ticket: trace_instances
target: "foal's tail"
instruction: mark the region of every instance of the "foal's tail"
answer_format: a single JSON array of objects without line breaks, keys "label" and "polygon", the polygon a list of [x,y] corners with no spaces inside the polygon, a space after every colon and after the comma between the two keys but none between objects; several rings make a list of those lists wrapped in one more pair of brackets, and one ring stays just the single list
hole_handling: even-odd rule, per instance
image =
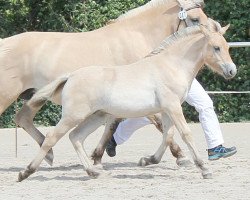
[{"label": "foal's tail", "polygon": [[64,86],[64,85],[67,81],[69,77],[69,74],[58,78],[52,82],[42,88],[36,92],[33,96],[27,103],[28,105],[32,106],[37,106],[43,104],[55,94],[60,87]]}]

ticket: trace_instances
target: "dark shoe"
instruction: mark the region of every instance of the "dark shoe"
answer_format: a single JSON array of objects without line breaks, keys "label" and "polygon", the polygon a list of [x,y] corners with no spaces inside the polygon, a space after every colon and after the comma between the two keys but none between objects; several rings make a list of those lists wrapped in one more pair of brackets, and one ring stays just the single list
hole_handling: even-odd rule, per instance
[{"label": "dark shoe", "polygon": [[116,148],[117,144],[113,136],[112,137],[110,141],[109,141],[106,147],[106,152],[110,157],[114,157],[116,154]]},{"label": "dark shoe", "polygon": [[221,145],[218,146],[211,149],[208,149],[208,160],[217,160],[221,158],[225,158],[233,155],[237,152],[236,147],[227,148]]}]

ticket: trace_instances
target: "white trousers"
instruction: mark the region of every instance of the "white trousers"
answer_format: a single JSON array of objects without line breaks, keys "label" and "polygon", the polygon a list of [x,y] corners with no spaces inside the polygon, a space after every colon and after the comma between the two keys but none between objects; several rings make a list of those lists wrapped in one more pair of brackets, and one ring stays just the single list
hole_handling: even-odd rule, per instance
[{"label": "white trousers", "polygon": [[[196,110],[199,114],[199,120],[201,124],[202,128],[204,132],[208,148],[208,149],[213,148],[224,143],[223,138],[218,119],[213,107],[213,103],[211,99],[199,82],[195,78],[192,83],[191,87],[186,99],[186,102],[192,106],[194,106]],[[115,140],[118,145],[123,143],[130,138],[135,131],[151,123],[145,116],[140,118],[135,118],[127,119],[120,123],[114,135]]]}]

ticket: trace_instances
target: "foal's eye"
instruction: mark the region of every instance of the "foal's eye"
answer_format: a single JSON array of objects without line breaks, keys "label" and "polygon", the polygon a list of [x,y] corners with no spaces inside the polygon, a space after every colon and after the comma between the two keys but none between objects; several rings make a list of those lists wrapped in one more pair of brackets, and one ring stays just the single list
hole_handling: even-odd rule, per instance
[{"label": "foal's eye", "polygon": [[193,24],[198,25],[200,22],[198,18],[192,18],[191,20]]},{"label": "foal's eye", "polygon": [[220,52],[220,47],[216,46],[215,45],[214,50],[218,52],[219,50]]}]

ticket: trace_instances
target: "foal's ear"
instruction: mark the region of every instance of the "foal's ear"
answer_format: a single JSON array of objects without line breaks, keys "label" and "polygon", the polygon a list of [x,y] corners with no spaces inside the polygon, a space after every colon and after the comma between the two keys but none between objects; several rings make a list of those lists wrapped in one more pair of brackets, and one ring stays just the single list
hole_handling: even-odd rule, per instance
[{"label": "foal's ear", "polygon": [[230,26],[230,24],[226,25],[226,26],[221,28],[220,31],[221,34],[224,35]]},{"label": "foal's ear", "polygon": [[220,32],[222,27],[221,27],[220,23],[210,18],[208,18],[208,29],[213,32]]}]

